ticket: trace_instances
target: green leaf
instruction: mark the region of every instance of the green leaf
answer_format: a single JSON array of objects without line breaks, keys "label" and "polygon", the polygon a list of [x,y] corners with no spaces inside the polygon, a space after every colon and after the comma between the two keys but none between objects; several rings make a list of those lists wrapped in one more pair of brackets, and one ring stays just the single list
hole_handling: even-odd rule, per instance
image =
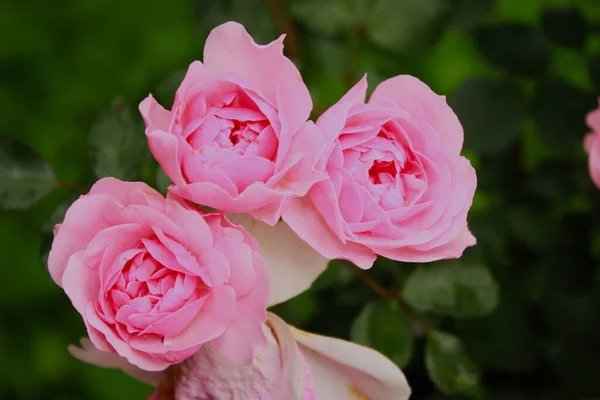
[{"label": "green leaf", "polygon": [[528,299],[520,295],[512,288],[503,291],[499,305],[494,312],[487,316],[480,318],[464,320],[455,320],[455,324],[461,337],[465,342],[470,352],[478,363],[495,368],[513,372],[518,371],[529,371],[534,367],[536,347],[531,322],[528,317],[529,306]]},{"label": "green leaf", "polygon": [[49,165],[41,159],[38,155],[25,146],[14,141],[6,139],[0,139],[0,209],[25,209],[34,205],[56,187],[57,182],[54,173]]},{"label": "green leaf", "polygon": [[95,160],[94,171],[98,178],[107,177],[113,177],[123,180],[133,180],[137,178],[148,155],[148,148],[141,117],[137,116],[134,118],[131,111],[123,103],[115,102],[112,108],[101,117],[91,129],[89,138]]},{"label": "green leaf", "polygon": [[369,8],[369,12],[366,18],[367,37],[374,43],[385,49],[400,53],[408,54],[413,51],[424,49],[437,35],[440,21],[447,4],[442,0],[404,0],[400,2],[396,0],[375,0]]},{"label": "green leaf", "polygon": [[352,326],[350,335],[352,340],[360,344],[371,347],[385,355],[393,361],[400,367],[404,367],[410,360],[412,356],[414,339],[410,318],[402,311],[397,303],[390,300],[385,299],[367,303],[354,321]]},{"label": "green leaf", "polygon": [[433,332],[428,335],[426,347],[425,362],[426,368],[429,376],[439,390],[448,395],[463,394],[473,398],[479,398],[481,391],[479,384],[479,369],[469,357],[461,341],[456,337],[450,334],[442,332]]},{"label": "green leaf", "polygon": [[[489,75],[495,72],[491,67],[487,65],[475,48],[472,37],[456,30],[448,30],[431,51],[427,55],[423,62],[421,76],[432,88],[436,92],[445,94],[450,92],[457,87],[458,84],[472,77],[476,76]],[[444,65],[444,74],[440,73],[440,65]]]},{"label": "green leaf", "polygon": [[403,292],[405,300],[416,309],[421,312],[428,312],[460,318],[466,318],[482,316],[487,314],[494,310],[498,301],[498,288],[496,282],[486,268],[478,264],[453,261],[445,261],[421,266],[410,275],[405,284]]},{"label": "green leaf", "polygon": [[287,322],[293,325],[302,326],[316,314],[317,310],[317,300],[314,291],[306,291],[284,302],[273,307],[271,310],[275,313],[283,318]]},{"label": "green leaf", "polygon": [[512,83],[483,78],[474,78],[460,84],[449,97],[448,102],[458,116],[463,126],[465,133],[465,147],[484,153],[493,153],[502,151],[509,147],[518,136],[524,111],[524,100],[520,88]]},{"label": "green leaf", "polygon": [[476,45],[481,53],[491,65],[507,73],[529,77],[534,77],[544,74],[548,66],[550,55],[550,47],[543,33],[535,27],[520,23],[507,23],[483,28],[476,33]]},{"label": "green leaf", "polygon": [[557,44],[567,47],[578,49],[582,48],[589,33],[590,29],[588,22],[579,10],[573,7],[552,7],[545,10],[541,17],[542,26],[545,34],[552,41]]},{"label": "green leaf", "polygon": [[532,112],[536,125],[541,135],[551,144],[558,146],[581,146],[583,138],[588,129],[585,122],[585,116],[591,110],[597,107],[597,98],[591,93],[575,87],[563,81],[554,80],[541,84],[537,89],[533,103]]}]

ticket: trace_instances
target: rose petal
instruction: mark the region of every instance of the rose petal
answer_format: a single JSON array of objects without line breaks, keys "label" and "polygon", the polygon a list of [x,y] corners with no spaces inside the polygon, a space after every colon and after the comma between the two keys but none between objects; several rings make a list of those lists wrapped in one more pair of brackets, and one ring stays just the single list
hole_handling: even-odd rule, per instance
[{"label": "rose petal", "polygon": [[282,221],[272,227],[243,214],[227,216],[234,222],[241,225],[258,241],[260,248],[260,253],[265,259],[272,290],[268,305],[272,306],[292,298],[308,289],[314,281],[326,268],[328,260],[315,251],[303,241]]}]

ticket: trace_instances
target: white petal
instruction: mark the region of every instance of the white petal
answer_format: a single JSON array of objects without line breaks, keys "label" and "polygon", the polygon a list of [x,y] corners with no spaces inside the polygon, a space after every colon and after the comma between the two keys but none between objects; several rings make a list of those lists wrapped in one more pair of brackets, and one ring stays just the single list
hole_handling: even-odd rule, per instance
[{"label": "white petal", "polygon": [[312,369],[318,398],[325,400],[331,399],[344,400],[362,399],[367,400],[385,399],[404,400],[409,398],[411,391],[402,371],[391,361],[381,354],[369,348],[338,339],[313,334],[302,331],[290,326],[293,334],[301,350]]},{"label": "white petal", "polygon": [[314,250],[297,236],[283,221],[279,221],[275,226],[270,226],[254,219],[246,214],[229,214],[228,218],[234,223],[242,225],[257,241],[260,247],[260,252],[266,261],[269,276],[271,280],[272,290],[268,305],[272,306],[285,301],[307,290],[316,279],[327,267],[328,260]]},{"label": "white petal", "polygon": [[157,387],[163,378],[164,371],[145,371],[129,363],[125,358],[121,357],[116,353],[111,353],[98,350],[91,342],[88,338],[81,338],[80,343],[81,347],[69,346],[68,349],[73,356],[81,361],[94,365],[106,368],[120,369],[129,375],[147,384]]}]

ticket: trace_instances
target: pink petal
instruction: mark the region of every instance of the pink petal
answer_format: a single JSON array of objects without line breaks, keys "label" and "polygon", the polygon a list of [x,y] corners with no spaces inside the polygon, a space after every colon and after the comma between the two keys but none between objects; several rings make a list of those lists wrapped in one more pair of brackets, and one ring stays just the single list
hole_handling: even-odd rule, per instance
[{"label": "pink petal", "polygon": [[204,251],[201,255],[202,265],[207,271],[213,285],[221,285],[227,281],[231,272],[231,266],[226,256],[218,250],[211,248]]},{"label": "pink petal", "polygon": [[162,131],[150,131],[146,130],[146,135],[148,139],[148,144],[152,154],[167,176],[177,185],[186,184],[185,180],[182,174],[181,165],[181,158],[180,139],[175,136],[174,134]]},{"label": "pink petal", "polygon": [[236,306],[236,314],[224,333],[211,342],[215,349],[231,361],[239,365],[251,365],[255,357],[264,350],[267,343],[267,339],[262,329],[267,317],[266,312],[267,301],[270,294],[270,282],[267,276],[264,262],[256,252],[253,258],[256,279],[252,289],[245,295],[237,299]]},{"label": "pink petal", "polygon": [[290,327],[293,335],[312,370],[312,374],[315,380],[316,391],[319,399],[345,399],[349,400],[358,398],[377,399],[390,399],[405,400],[409,398],[411,390],[402,372],[393,362],[374,350],[350,342],[309,333]]},{"label": "pink petal", "polygon": [[388,258],[405,262],[429,262],[446,259],[460,258],[465,249],[476,244],[476,240],[465,225],[457,236],[450,241],[436,248],[430,249],[426,251],[419,251],[409,247],[404,247],[385,249],[378,249],[378,254]]},{"label": "pink petal", "polygon": [[273,227],[253,219],[247,215],[231,215],[230,219],[234,222],[240,224],[258,241],[260,248],[260,254],[264,257],[269,278],[271,282],[271,294],[268,304],[270,306],[283,302],[309,289],[314,280],[324,271],[329,261],[322,256],[303,241],[293,232],[287,224],[282,221]]},{"label": "pink petal", "polygon": [[407,112],[412,120],[418,121],[420,125],[430,125],[443,141],[447,154],[453,158],[459,156],[463,143],[463,129],[456,115],[447,104],[444,96],[440,96],[434,93],[427,85],[416,78],[408,75],[401,75],[389,79],[381,83],[374,91],[369,102],[371,104],[386,105],[388,100],[392,100],[397,107]]},{"label": "pink petal", "polygon": [[[196,317],[205,303],[206,303],[207,297],[203,297],[190,303],[178,310],[170,313],[164,317],[154,322],[142,331],[139,335],[153,334],[172,337],[181,333]],[[129,317],[134,319],[139,317],[133,316]]]},{"label": "pink petal", "polygon": [[211,183],[202,183],[195,183],[183,186],[174,187],[170,189],[175,194],[196,203],[221,210],[225,212],[240,213],[248,213],[275,202],[283,202],[283,195],[259,182],[249,185],[240,195],[232,196],[221,188]]},{"label": "pink petal", "polygon": [[87,266],[84,261],[84,251],[79,251],[72,255],[69,259],[63,275],[63,288],[77,311],[83,316],[85,312],[86,307],[91,304],[98,294],[100,283],[97,271]]},{"label": "pink petal", "polygon": [[66,214],[63,222],[54,239],[48,258],[48,266],[52,279],[60,286],[62,286],[62,277],[68,261],[73,254],[81,250],[85,249],[91,239],[99,232],[109,226],[109,222],[105,219],[108,215],[107,211],[115,208],[115,198],[109,195],[88,195],[81,197],[71,205]]},{"label": "pink petal", "polygon": [[361,268],[366,269],[370,268],[373,264],[376,258],[376,254],[371,250],[366,247],[356,243],[351,242],[343,243],[333,233],[327,225],[310,200],[305,197],[304,198],[290,199],[285,208],[283,214],[283,219],[298,236],[326,258],[331,259],[341,258],[351,261]]},{"label": "pink petal", "polygon": [[115,353],[111,353],[98,350],[87,338],[80,339],[80,347],[69,345],[68,350],[73,356],[81,361],[101,367],[106,368],[120,369],[129,375],[151,386],[158,386],[164,377],[163,372],[155,372],[145,371],[131,364],[124,358]]},{"label": "pink petal", "polygon": [[283,55],[283,36],[268,45],[257,45],[246,31],[242,25],[234,22],[228,22],[213,29],[206,41],[204,51],[204,64],[207,70],[216,75],[231,73],[239,75],[256,87],[258,91],[273,103],[278,105],[279,113],[287,120],[292,132],[297,130],[304,121],[308,118],[312,105],[309,92],[302,80],[299,72],[292,62]]},{"label": "pink petal", "polygon": [[221,287],[212,288],[207,300],[192,322],[181,332],[176,336],[165,337],[163,347],[160,351],[179,351],[188,349],[205,343],[221,335],[234,317],[236,308],[234,291],[230,288],[223,286]]},{"label": "pink petal", "polygon": [[148,371],[161,371],[168,367],[169,363],[157,359],[146,353],[141,352],[131,347],[131,344],[127,344],[117,336],[115,332],[103,321],[98,317],[94,310],[92,305],[88,304],[86,308],[84,317],[89,324],[104,335],[106,339],[119,355],[126,358],[129,362],[142,369]]},{"label": "pink petal", "polygon": [[256,156],[249,156],[247,155],[219,164],[217,168],[233,182],[237,189],[237,193],[241,193],[251,184],[255,182],[265,182],[273,175],[274,169],[274,164],[270,161],[264,158]]},{"label": "pink petal", "polygon": [[316,123],[317,127],[323,132],[324,138],[324,144],[326,148],[330,147],[340,134],[345,126],[349,110],[355,105],[364,103],[367,89],[367,83],[366,76],[363,76],[359,82],[344,95],[341,99],[322,114],[318,119]]}]

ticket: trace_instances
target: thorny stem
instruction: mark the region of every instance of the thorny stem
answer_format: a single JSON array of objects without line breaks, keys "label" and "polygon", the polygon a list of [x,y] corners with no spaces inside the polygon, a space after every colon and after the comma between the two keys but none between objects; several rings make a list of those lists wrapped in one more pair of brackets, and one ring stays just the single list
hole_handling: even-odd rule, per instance
[{"label": "thorny stem", "polygon": [[302,57],[299,36],[297,31],[290,17],[289,12],[285,4],[285,0],[266,0],[274,20],[280,30],[286,34],[286,47],[289,51],[290,57],[299,61]]},{"label": "thorny stem", "polygon": [[400,292],[390,292],[383,287],[370,276],[362,270],[349,262],[342,263],[349,268],[359,279],[375,292],[381,296],[397,303],[400,308],[418,324],[419,324],[426,333],[430,333],[434,330],[433,326],[408,304],[402,299]]}]

